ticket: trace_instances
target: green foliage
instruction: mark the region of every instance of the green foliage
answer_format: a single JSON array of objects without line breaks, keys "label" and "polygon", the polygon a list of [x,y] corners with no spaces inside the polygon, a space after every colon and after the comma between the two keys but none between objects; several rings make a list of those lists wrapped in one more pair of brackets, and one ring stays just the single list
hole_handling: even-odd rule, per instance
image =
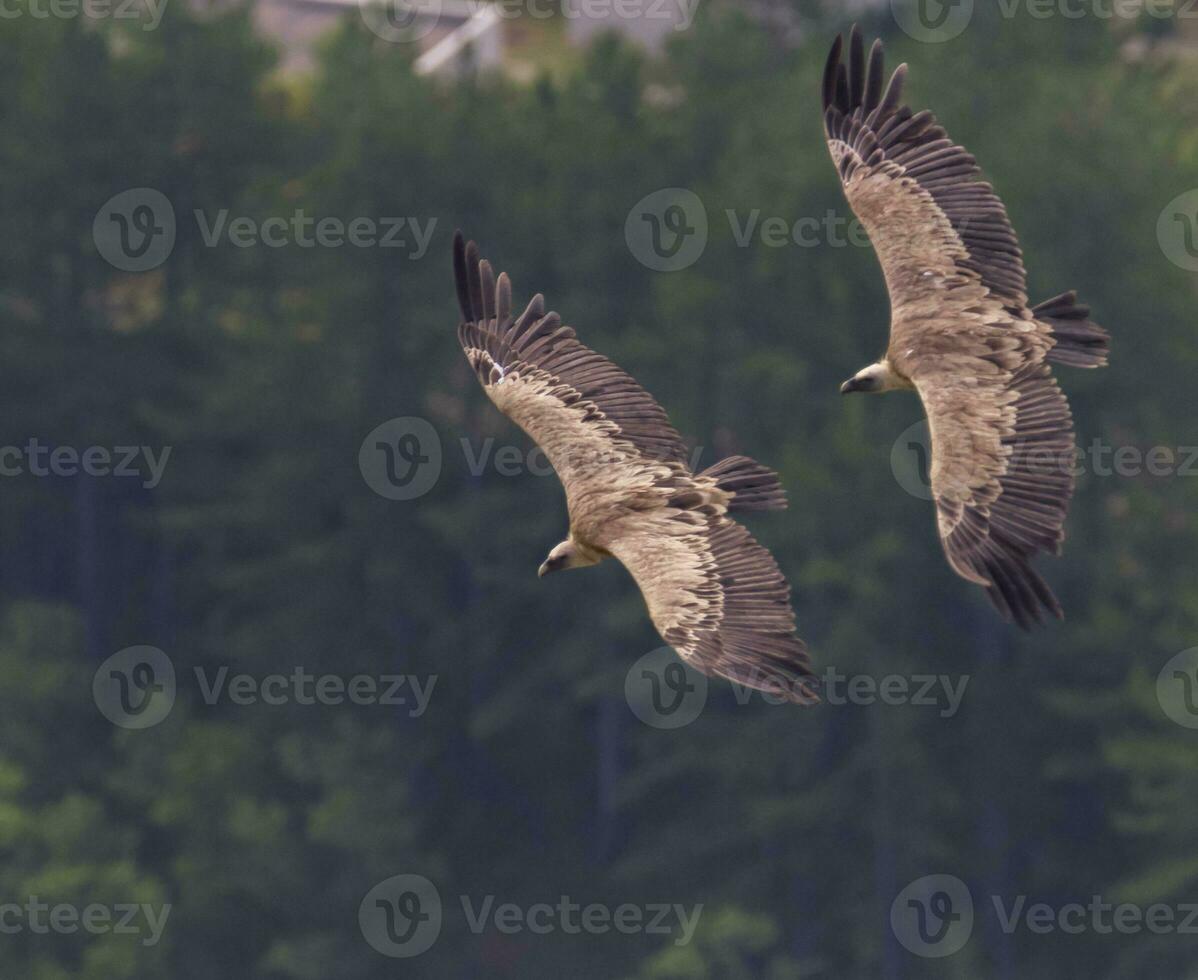
[{"label": "green foliage", "polygon": [[[83,477],[6,476],[0,552],[0,900],[170,904],[162,938],[21,932],[0,942],[0,975],[45,978],[604,977],[681,978],[1184,976],[1194,961],[1185,937],[1009,934],[979,923],[966,950],[941,962],[908,955],[888,928],[891,900],[913,878],[944,871],[970,882],[981,921],[990,899],[1186,901],[1198,891],[1195,733],[1164,718],[1153,692],[1158,671],[1198,630],[1194,480],[1087,473],[1080,478],[1065,556],[1045,569],[1071,617],[1064,626],[1019,636],[944,565],[928,503],[903,493],[890,472],[890,446],[922,413],[913,398],[840,400],[835,387],[881,349],[887,321],[885,289],[869,248],[737,241],[748,220],[850,217],[823,144],[816,91],[827,32],[791,51],[747,18],[709,13],[656,59],[608,38],[570,68],[526,86],[486,76],[451,83],[415,77],[410,55],[349,20],[329,39],[311,80],[280,80],[244,9],[198,18],[170,5],[158,31],[98,30],[65,20],[0,19],[0,209],[1,445],[172,447],[161,484]],[[541,290],[593,346],[629,368],[662,402],[706,463],[742,451],[780,468],[793,508],[751,523],[793,582],[799,623],[819,665],[845,676],[936,675],[968,682],[958,713],[908,703],[774,707],[713,680],[703,714],[676,732],[645,727],[626,708],[622,686],[631,663],[660,643],[628,578],[615,564],[538,583],[534,569],[565,528],[565,503],[554,479],[470,467],[484,446],[531,448],[478,391],[456,345],[448,242],[461,225],[513,279],[518,299]],[[911,89],[985,165],[1022,238],[1034,300],[1075,286],[1115,335],[1112,368],[1065,378],[1082,446],[1192,444],[1194,278],[1164,259],[1153,234],[1161,207],[1198,181],[1190,65],[1127,61],[1102,25],[980,13],[957,43],[919,46],[896,32],[890,58],[912,62]],[[692,943],[654,935],[472,932],[458,897],[499,902],[704,905]],[[291,673],[346,677],[400,673],[435,679],[428,706],[207,703],[202,678]],[[207,244],[202,229],[222,211],[260,221],[301,211],[314,219],[413,217],[431,232],[428,250]],[[369,947],[358,928],[358,905],[377,881],[411,872],[436,882],[446,911],[440,940],[418,959],[391,962]],[[92,703],[92,678],[103,659],[134,643],[162,647],[177,671],[178,699],[165,722],[143,731],[112,726]],[[168,262],[150,273],[119,272],[96,251],[91,221],[113,193],[144,185],[172,201],[179,235]],[[398,503],[373,493],[356,465],[365,434],[399,415],[428,419],[445,450],[441,478],[425,497]],[[692,189],[708,212],[708,247],[689,269],[656,274],[638,263],[623,235],[632,204],[664,186]]]}]

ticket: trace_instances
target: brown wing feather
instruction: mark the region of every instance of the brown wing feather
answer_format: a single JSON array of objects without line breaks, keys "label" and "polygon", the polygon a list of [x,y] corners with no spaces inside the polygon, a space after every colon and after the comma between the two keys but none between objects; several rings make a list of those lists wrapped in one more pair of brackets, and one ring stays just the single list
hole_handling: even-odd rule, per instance
[{"label": "brown wing feather", "polygon": [[1029,561],[1040,552],[1059,554],[1064,535],[1063,527],[1073,487],[1074,441],[1069,406],[1044,362],[1030,362],[1009,377],[997,375],[992,383],[962,382],[959,367],[930,362],[918,371],[914,381],[927,411],[932,440],[931,482],[942,543],[951,566],[964,577],[985,587],[989,598],[1004,617],[1025,628],[1042,620],[1045,611],[1062,618],[1061,606]]},{"label": "brown wing feather", "polygon": [[[1017,311],[1027,306],[1026,279],[1022,255],[1003,203],[984,180],[973,156],[951,140],[929,111],[915,113],[900,101],[907,65],[899,65],[879,99],[883,75],[882,45],[874,41],[866,78],[857,77],[865,70],[861,32],[855,27],[850,36],[850,67],[841,63],[840,37],[832,48],[826,68],[823,97],[825,132],[846,193],[880,257],[895,307],[903,305],[905,291],[924,292],[952,285],[921,274],[929,267],[938,273],[980,282],[992,296]],[[900,193],[909,198],[909,208],[919,215],[914,223],[898,220],[888,208]],[[887,194],[857,194],[872,177],[881,177]]]},{"label": "brown wing feather", "polygon": [[[537,398],[505,394],[499,407],[541,444],[560,475],[562,471],[535,429],[544,429],[556,411],[561,425],[587,425],[591,431],[578,444],[589,446],[599,438],[611,457],[640,455],[658,462],[684,464],[688,461],[687,447],[659,404],[627,373],[577,340],[574,330],[562,324],[556,312],[545,313],[543,297],[537,294],[519,317],[512,317],[510,281],[505,273],[496,279],[489,263],[480,259],[477,246],[456,234],[454,242],[454,270],[463,321],[458,335],[485,388],[495,401],[499,382],[523,383],[528,394],[535,385]],[[551,398],[561,403],[561,409],[548,403]]]},{"label": "brown wing feather", "polygon": [[818,702],[817,685],[805,644],[797,637],[788,584],[771,555],[740,525],[721,514],[665,508],[615,530],[606,546],[629,570],[644,595],[652,620],[665,641],[697,670],[801,703]]},{"label": "brown wing feather", "polygon": [[834,44],[824,73],[823,98],[828,145],[848,198],[878,253],[892,302],[891,336],[887,355],[893,367],[913,383],[926,407],[932,438],[932,485],[942,540],[950,565],[962,576],[981,585],[1002,615],[1026,627],[1047,612],[1061,616],[1060,605],[1029,561],[1040,551],[1059,553],[1072,486],[1073,429],[1068,405],[1044,361],[1059,344],[1056,360],[1090,367],[1105,363],[1107,336],[1069,294],[1029,311],[1021,252],[1003,205],[968,152],[950,140],[929,111],[915,113],[901,101],[906,65],[899,66],[883,89],[882,46],[875,41],[866,64],[861,33],[853,27],[847,68],[841,61],[841,38]]}]

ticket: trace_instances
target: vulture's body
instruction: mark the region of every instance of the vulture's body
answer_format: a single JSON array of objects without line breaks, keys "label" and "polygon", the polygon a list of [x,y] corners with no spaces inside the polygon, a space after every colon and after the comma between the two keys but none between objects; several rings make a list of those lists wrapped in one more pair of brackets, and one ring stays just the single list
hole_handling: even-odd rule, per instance
[{"label": "vulture's body", "polygon": [[489,398],[541,447],[564,487],[570,519],[569,537],[552,550],[539,573],[590,565],[614,555],[629,571],[644,595],[651,618],[664,640],[695,668],[759,689],[782,693],[799,703],[814,700],[812,672],[804,643],[796,637],[789,587],[770,554],[728,515],[730,511],[783,508],[786,500],[775,473],[746,457],[731,457],[696,475],[689,469],[687,448],[659,405],[633,378],[583,344],[536,295],[521,315],[513,316],[510,284],[505,274],[496,279],[490,267],[459,235],[454,242],[454,266],[462,317],[458,340]]},{"label": "vulture's body", "polygon": [[841,38],[835,41],[824,75],[823,98],[828,145],[848,199],[878,253],[891,301],[890,341],[884,357],[846,382],[841,391],[916,390],[926,409],[932,444],[930,476],[941,540],[950,565],[961,576],[984,587],[998,611],[1025,628],[1047,611],[1061,617],[1059,602],[1029,561],[1039,552],[1059,553],[1073,481],[1074,441],[1070,409],[1051,372],[1050,363],[1090,368],[1106,364],[1109,339],[1071,292],[1029,308],[1021,252],[1002,203],[981,176],[973,157],[951,141],[929,112],[914,113],[900,101],[906,65],[899,66],[883,90],[882,45],[875,41],[867,63],[859,31],[852,29],[847,67],[841,61]]}]

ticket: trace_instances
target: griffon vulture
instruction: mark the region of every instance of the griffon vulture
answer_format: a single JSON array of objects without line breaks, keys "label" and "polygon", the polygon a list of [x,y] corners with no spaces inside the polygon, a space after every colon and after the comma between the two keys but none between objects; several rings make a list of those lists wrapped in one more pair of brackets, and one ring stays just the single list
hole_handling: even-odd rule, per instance
[{"label": "griffon vulture", "polygon": [[1069,406],[1050,370],[1051,363],[1088,368],[1106,365],[1109,338],[1070,291],[1029,308],[1021,252],[1002,204],[968,152],[951,141],[929,111],[914,112],[900,101],[907,65],[900,65],[884,87],[882,44],[876,40],[866,61],[860,31],[852,28],[846,67],[839,35],[834,43],[823,76],[822,96],[826,139],[849,203],[867,231],[882,266],[891,306],[890,340],[884,356],[843,383],[842,392],[915,389],[925,406],[932,443],[930,477],[940,535],[949,564],[959,575],[983,587],[1000,614],[1025,628],[1043,619],[1044,610],[1062,618],[1060,603],[1029,561],[1040,551],[1060,554],[1064,522],[1073,487],[1074,440]]},{"label": "griffon vulture", "polygon": [[689,469],[687,449],[661,407],[633,378],[577,340],[574,331],[545,309],[542,295],[535,295],[522,314],[513,317],[510,281],[505,273],[496,278],[474,243],[465,244],[459,232],[454,238],[454,270],[462,319],[457,333],[464,353],[491,401],[541,447],[564,487],[569,515],[569,536],[550,551],[537,575],[594,564],[612,555],[628,569],[643,594],[652,620],[665,642],[696,669],[803,703],[818,700],[806,646],[796,635],[789,587],[773,558],[729,513],[785,508],[785,495],[775,472],[743,456],[730,457],[697,474]]}]

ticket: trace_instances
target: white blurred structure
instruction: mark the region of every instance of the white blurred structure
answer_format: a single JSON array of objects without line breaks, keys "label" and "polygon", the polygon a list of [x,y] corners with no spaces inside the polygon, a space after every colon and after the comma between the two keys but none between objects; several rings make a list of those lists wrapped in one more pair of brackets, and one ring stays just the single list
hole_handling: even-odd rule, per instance
[{"label": "white blurred structure", "polygon": [[483,69],[500,67],[504,51],[502,20],[494,6],[481,0],[306,0],[257,0],[254,7],[255,24],[263,35],[281,45],[284,70],[306,70],[312,67],[314,45],[347,14],[360,17],[365,25],[385,42],[414,46],[419,53],[414,66],[420,74],[451,73],[468,66]]},{"label": "white blurred structure", "polygon": [[488,4],[478,4],[453,0],[465,7],[473,7],[475,12],[461,20],[456,28],[447,33],[425,51],[416,61],[414,67],[417,74],[428,75],[461,70],[468,67],[477,68],[497,67],[501,64],[504,50],[503,27],[497,8]]}]

